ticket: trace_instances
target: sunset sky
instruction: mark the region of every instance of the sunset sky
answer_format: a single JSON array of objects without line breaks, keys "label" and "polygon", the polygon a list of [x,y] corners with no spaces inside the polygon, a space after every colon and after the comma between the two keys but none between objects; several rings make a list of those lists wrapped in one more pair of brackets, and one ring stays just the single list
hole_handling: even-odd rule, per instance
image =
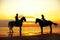
[{"label": "sunset sky", "polygon": [[[36,18],[40,18],[41,20],[41,14],[43,14],[44,15],[46,20],[50,20],[55,23],[55,22],[60,24],[60,4],[60,0],[0,0],[0,36],[2,33],[2,36],[4,32],[5,32],[7,33],[5,34],[9,33],[7,32],[6,31],[9,31],[8,30],[7,26],[8,28],[8,22],[11,20],[15,20],[16,13],[20,14],[19,15],[19,19],[20,18],[23,16],[25,16],[27,20],[27,22],[24,22],[22,28],[23,26],[22,30],[23,28],[22,33],[22,35],[25,31],[25,34],[32,35],[35,33],[35,34],[40,33],[40,28],[38,22],[36,25],[35,22]],[[59,31],[58,32],[59,34],[60,32],[59,28],[60,30],[60,25],[59,25],[56,31],[56,28],[53,27],[53,32]],[[46,28],[48,29],[44,30],[44,32],[47,31],[45,32],[50,32],[47,30],[50,30],[50,28]],[[17,31],[15,29],[16,33],[18,30],[19,32],[19,30],[17,26]],[[33,28],[34,26],[34,30]],[[29,27],[30,27],[30,28],[29,29]]]},{"label": "sunset sky", "polygon": [[[14,20],[14,18],[17,12],[18,13],[20,18],[22,15],[26,17],[28,21],[31,21],[29,20],[34,21],[36,17],[37,18],[41,18],[41,14],[44,14],[45,18],[48,20],[60,22],[60,0],[0,0],[0,20]],[[32,20],[31,20],[31,19],[32,19]]]}]

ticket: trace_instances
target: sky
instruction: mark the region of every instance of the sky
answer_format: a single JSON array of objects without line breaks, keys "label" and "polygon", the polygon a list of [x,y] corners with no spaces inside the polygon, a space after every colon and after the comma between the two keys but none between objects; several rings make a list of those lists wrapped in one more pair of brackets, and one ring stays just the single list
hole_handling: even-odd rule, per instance
[{"label": "sky", "polygon": [[41,18],[41,14],[44,14],[45,18],[45,19],[57,22],[60,22],[60,0],[0,0],[0,20],[14,20],[14,18],[17,12],[19,15],[19,17],[24,16],[26,17],[28,21],[34,21],[36,17],[37,18]]},{"label": "sky", "polygon": [[[35,20],[36,18],[40,18],[41,19],[41,14],[43,14],[45,17],[46,20],[50,20],[57,23],[60,23],[60,0],[0,0],[0,27],[3,27],[4,26],[5,27],[5,26],[8,26],[8,23],[10,20],[15,20],[15,16],[17,12],[19,14],[19,18],[21,18],[22,16],[25,16],[26,17],[28,22],[26,22],[23,24],[23,26],[31,27],[31,26],[35,27],[35,26],[38,27],[39,25],[38,24],[35,24]],[[38,31],[40,31],[40,29],[37,28]],[[36,28],[33,33],[35,32]],[[32,21],[34,21],[33,23]],[[28,32],[29,30],[27,31]],[[9,20],[7,21],[7,20]],[[28,29],[28,28],[27,29]],[[25,29],[26,30],[26,29]],[[33,30],[33,29],[32,30]],[[31,30],[30,30],[31,31]]]}]

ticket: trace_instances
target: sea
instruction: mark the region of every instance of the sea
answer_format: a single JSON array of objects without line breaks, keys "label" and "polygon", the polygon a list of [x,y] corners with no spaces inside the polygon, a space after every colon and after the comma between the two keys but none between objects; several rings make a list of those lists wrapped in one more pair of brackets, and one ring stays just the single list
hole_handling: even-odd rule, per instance
[{"label": "sea", "polygon": [[[28,27],[22,27],[22,28],[21,32],[22,36],[32,36],[37,35],[41,35],[41,30],[39,26],[35,27],[31,26],[31,27],[26,26]],[[0,27],[0,37],[8,37],[10,35],[9,28],[10,27]],[[60,26],[59,25],[55,26],[53,24],[52,29],[52,33],[55,33],[60,34]],[[13,35],[11,36],[20,36],[20,31],[19,27],[13,27]],[[43,34],[49,34],[50,32],[50,27],[48,25],[47,27],[43,27]]]},{"label": "sea", "polygon": [[[22,26],[21,30],[22,28],[21,32],[22,36],[30,36],[41,35],[41,29],[39,25],[38,26],[34,24],[36,23],[34,22],[27,22],[26,21],[25,26]],[[9,27],[7,26],[9,21],[1,21],[0,19],[0,37],[9,37],[10,33],[11,34],[9,30]],[[13,34],[12,32],[13,35],[11,36],[20,36],[20,31],[19,27],[14,26],[13,29]],[[53,24],[52,27],[52,33],[55,33],[60,34],[60,25],[54,26]],[[48,26],[44,27],[43,28],[43,34],[49,34],[50,32],[50,27]],[[27,25],[27,23],[28,23],[28,24]]]}]

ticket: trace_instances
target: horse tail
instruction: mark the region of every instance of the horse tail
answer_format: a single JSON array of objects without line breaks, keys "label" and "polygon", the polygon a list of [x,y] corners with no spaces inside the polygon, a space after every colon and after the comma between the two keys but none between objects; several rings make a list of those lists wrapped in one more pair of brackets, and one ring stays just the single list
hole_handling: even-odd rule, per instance
[{"label": "horse tail", "polygon": [[53,23],[55,25],[59,25],[57,23]]}]

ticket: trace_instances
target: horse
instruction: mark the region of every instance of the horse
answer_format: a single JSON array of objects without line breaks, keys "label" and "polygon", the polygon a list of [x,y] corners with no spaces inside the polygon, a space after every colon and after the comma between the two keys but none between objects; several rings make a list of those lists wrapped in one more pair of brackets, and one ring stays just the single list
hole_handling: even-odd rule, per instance
[{"label": "horse", "polygon": [[41,34],[43,34],[43,27],[45,27],[49,26],[50,28],[50,33],[52,33],[52,24],[57,25],[57,23],[53,23],[52,21],[46,21],[46,23],[42,22],[44,21],[38,18],[37,17],[35,23],[39,23],[39,25],[41,28]]},{"label": "horse", "polygon": [[26,23],[26,18],[23,16],[18,22],[17,24],[15,21],[9,21],[8,25],[10,33],[13,32],[13,27],[15,26],[16,27],[20,27],[20,34],[21,32],[21,28],[24,20]]}]

